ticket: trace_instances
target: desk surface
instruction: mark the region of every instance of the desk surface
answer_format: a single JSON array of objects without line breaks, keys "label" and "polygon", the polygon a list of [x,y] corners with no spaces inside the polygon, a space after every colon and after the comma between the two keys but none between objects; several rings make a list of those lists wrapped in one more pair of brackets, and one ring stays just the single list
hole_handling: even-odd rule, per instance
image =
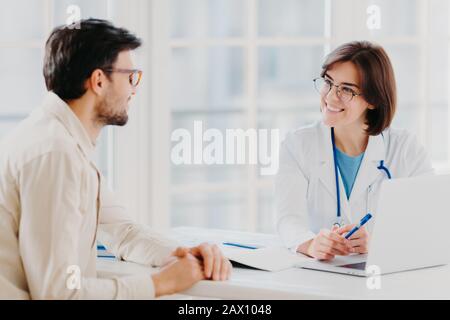
[{"label": "desk surface", "polygon": [[[450,265],[436,267],[380,276],[380,289],[368,289],[367,284],[368,279],[347,275],[295,268],[274,272],[261,271],[252,269],[234,268],[231,279],[223,282],[201,281],[181,294],[198,297],[229,299],[450,299]],[[259,243],[267,241],[277,241],[276,236],[246,233],[241,233],[213,230],[204,230],[192,228],[178,228],[173,231],[180,237],[185,240],[189,237],[189,233],[195,235],[194,243],[204,241],[204,236],[212,233],[216,237],[227,235],[240,237],[239,240],[247,236],[251,239],[256,239]],[[99,276],[124,275],[143,272],[149,273],[157,270],[132,263],[107,259],[98,259],[98,270]]]}]

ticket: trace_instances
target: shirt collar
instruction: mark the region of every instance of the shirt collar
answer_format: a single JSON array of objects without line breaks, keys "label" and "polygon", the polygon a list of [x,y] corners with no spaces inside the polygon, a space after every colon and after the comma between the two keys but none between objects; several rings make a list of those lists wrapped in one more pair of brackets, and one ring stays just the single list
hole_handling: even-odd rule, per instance
[{"label": "shirt collar", "polygon": [[48,92],[46,96],[42,107],[45,113],[51,114],[57,118],[62,124],[66,129],[70,135],[74,138],[80,148],[87,158],[91,159],[95,150],[95,143],[91,141],[90,137],[79,119],[72,110],[66,102],[53,92]]}]

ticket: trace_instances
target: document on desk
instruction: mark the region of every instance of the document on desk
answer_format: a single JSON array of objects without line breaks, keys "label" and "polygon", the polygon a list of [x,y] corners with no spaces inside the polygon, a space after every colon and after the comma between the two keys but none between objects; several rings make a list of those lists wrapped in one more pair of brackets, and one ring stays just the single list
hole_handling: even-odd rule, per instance
[{"label": "document on desk", "polygon": [[[308,261],[315,260],[299,253],[295,254],[284,247],[281,240],[277,235],[271,234],[259,234],[246,232],[212,229],[207,229],[187,227],[176,227],[171,233],[175,240],[186,246],[195,246],[203,242],[215,243],[220,247],[225,256],[233,262],[250,267],[267,271],[279,271],[294,267]],[[254,247],[258,249],[249,249],[249,247]],[[223,245],[227,243],[230,245]]]},{"label": "document on desk", "polygon": [[232,261],[254,268],[267,271],[279,271],[291,268],[297,265],[312,259],[300,254],[295,254],[283,247],[266,247],[255,249],[248,249],[225,246],[220,246],[225,256]]}]

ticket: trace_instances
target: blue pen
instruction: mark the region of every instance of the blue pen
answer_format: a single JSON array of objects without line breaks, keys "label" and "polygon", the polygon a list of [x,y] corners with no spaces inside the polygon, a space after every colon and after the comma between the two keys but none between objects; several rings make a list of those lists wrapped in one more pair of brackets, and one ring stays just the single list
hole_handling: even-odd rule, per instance
[{"label": "blue pen", "polygon": [[347,239],[348,239],[357,231],[366,223],[372,218],[372,216],[369,212],[367,215],[362,218],[358,225],[357,225],[344,237]]},{"label": "blue pen", "polygon": [[258,249],[258,247],[246,245],[235,243],[228,242],[224,242],[223,245],[232,246],[241,248],[250,249]]}]

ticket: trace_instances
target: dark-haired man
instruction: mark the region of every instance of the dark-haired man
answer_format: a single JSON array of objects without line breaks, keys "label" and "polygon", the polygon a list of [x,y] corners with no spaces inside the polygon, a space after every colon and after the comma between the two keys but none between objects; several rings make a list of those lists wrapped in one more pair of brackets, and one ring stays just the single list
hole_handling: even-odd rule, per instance
[{"label": "dark-haired man", "polygon": [[[45,82],[49,91],[42,106],[36,110],[0,143],[0,298],[62,299],[71,298],[93,299],[134,298],[151,298],[184,290],[201,279],[225,280],[230,276],[231,265],[216,246],[205,244],[193,248],[177,247],[177,244],[146,228],[133,223],[106,185],[92,160],[96,140],[102,128],[108,125],[126,125],[128,118],[128,103],[135,93],[142,74],[133,64],[131,51],[141,46],[141,41],[125,29],[115,27],[108,21],[89,19],[80,22],[80,29],[56,28],[47,40],[44,67]],[[96,277],[96,243],[98,230],[104,243],[120,259],[162,267],[160,271],[151,275],[136,275],[112,279],[101,279]]]}]

